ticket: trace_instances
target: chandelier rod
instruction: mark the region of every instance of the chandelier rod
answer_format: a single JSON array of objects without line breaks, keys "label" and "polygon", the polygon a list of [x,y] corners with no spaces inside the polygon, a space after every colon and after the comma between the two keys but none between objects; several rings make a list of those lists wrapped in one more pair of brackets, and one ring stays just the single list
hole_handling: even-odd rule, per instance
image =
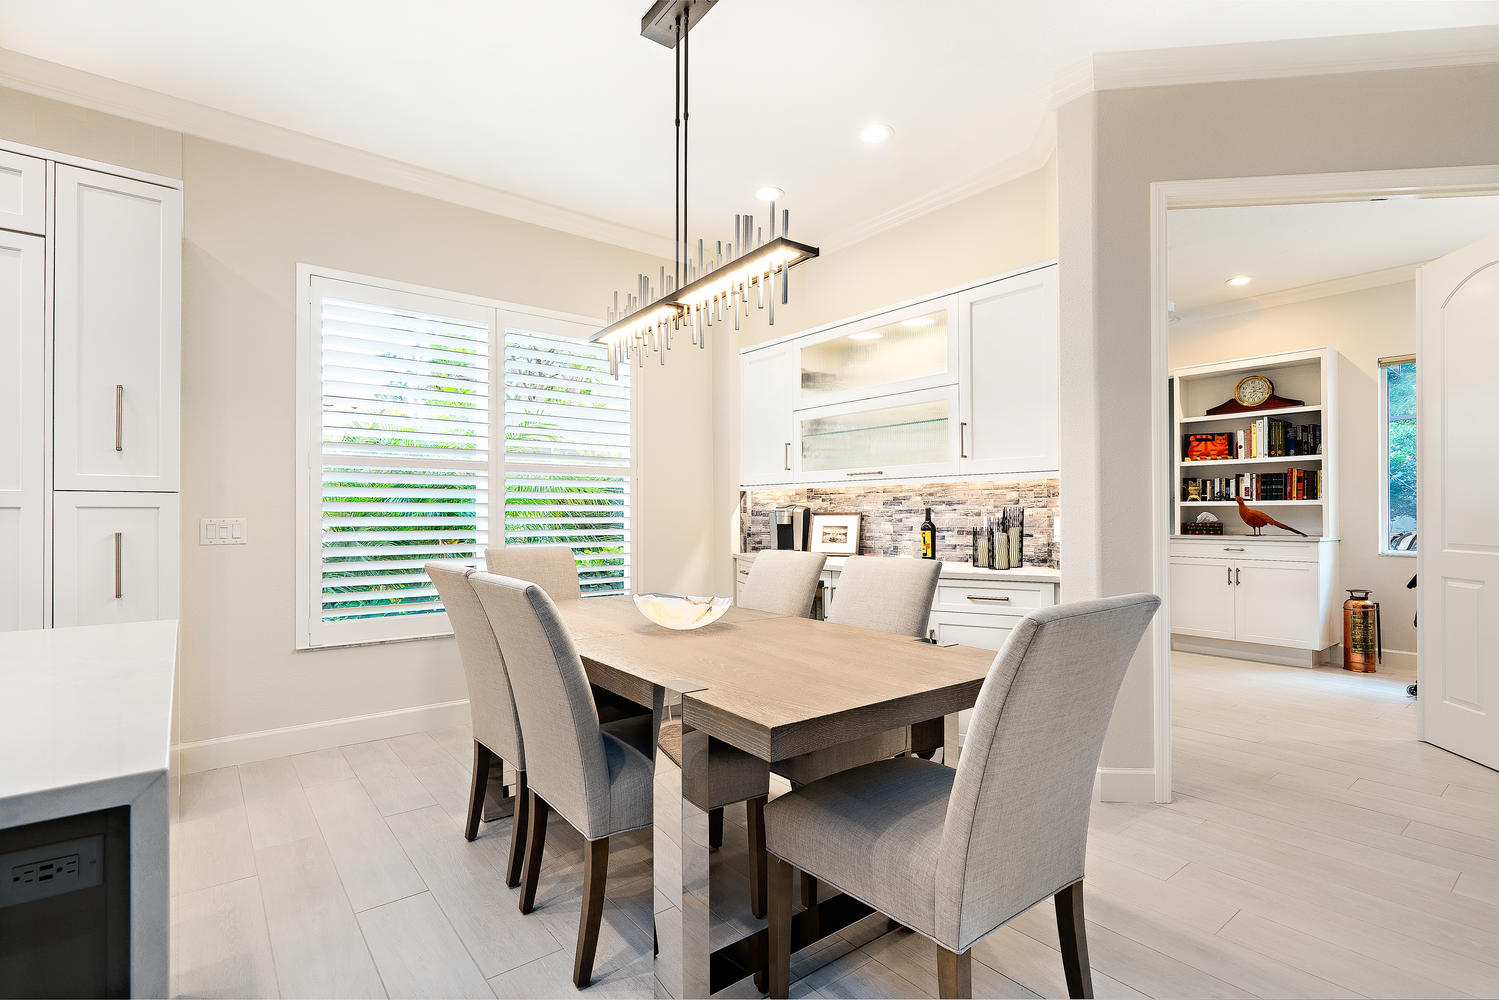
[{"label": "chandelier rod", "polygon": [[674,186],[673,190],[674,210],[674,287],[681,287],[681,206],[678,200],[678,191],[680,187],[681,155],[681,64],[678,50],[681,44],[681,14],[678,13],[675,20],[676,25],[677,47],[674,51],[675,85],[674,112],[675,117],[674,142]]},{"label": "chandelier rod", "polygon": [[689,246],[689,203],[688,199],[690,116],[690,55],[691,1],[683,7],[682,16],[686,22],[686,30],[681,41],[683,70],[682,117],[682,177],[681,182],[682,216],[683,267],[687,271],[690,253]]}]

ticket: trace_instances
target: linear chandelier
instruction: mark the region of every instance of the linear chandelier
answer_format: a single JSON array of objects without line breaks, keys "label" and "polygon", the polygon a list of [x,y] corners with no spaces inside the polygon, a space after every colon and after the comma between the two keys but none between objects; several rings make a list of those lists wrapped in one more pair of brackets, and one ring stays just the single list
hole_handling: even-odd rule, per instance
[{"label": "linear chandelier", "polygon": [[781,210],[779,236],[775,201],[769,203],[768,228],[758,224],[753,213],[735,215],[731,238],[715,241],[711,257],[706,256],[705,240],[698,238],[695,259],[688,246],[688,136],[690,77],[690,31],[718,0],[657,0],[642,19],[642,36],[673,49],[676,62],[674,216],[674,272],[668,275],[663,264],[653,285],[650,275],[638,274],[634,291],[616,292],[607,314],[607,325],[588,339],[608,345],[611,372],[617,379],[620,365],[643,365],[653,352],[663,366],[676,334],[685,326],[692,345],[705,349],[709,330],[715,323],[731,322],[738,330],[741,310],[747,318],[752,298],[758,308],[768,310],[768,321],[773,326],[776,296],[784,306],[789,300],[788,271],[792,266],[819,256],[818,248],[788,238],[789,211]]}]

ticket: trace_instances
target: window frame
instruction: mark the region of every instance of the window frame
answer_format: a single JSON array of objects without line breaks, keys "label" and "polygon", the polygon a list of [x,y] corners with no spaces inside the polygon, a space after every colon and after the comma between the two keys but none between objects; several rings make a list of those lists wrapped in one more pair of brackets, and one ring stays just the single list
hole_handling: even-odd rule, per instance
[{"label": "window frame", "polygon": [[[1407,364],[1416,364],[1419,373],[1419,363],[1415,354],[1380,357],[1376,363],[1378,430],[1379,449],[1377,479],[1378,488],[1377,555],[1416,558],[1418,554],[1417,549],[1399,550],[1389,548],[1389,480],[1390,476],[1389,401],[1386,368]],[[1416,421],[1419,435],[1419,398],[1417,410],[1409,419]]]},{"label": "window frame", "polygon": [[[417,296],[452,304],[464,312],[488,311],[490,382],[488,469],[490,499],[488,548],[504,545],[505,419],[504,349],[507,328],[584,340],[602,324],[599,319],[304,263],[296,264],[296,412],[295,417],[296,511],[294,648],[300,651],[447,637],[453,632],[445,613],[328,623],[322,621],[321,496],[323,467],[321,334],[315,303],[323,281],[359,285],[370,288],[371,301]],[[642,463],[641,419],[638,380],[631,379],[631,462],[627,471],[632,497],[638,504]],[[640,578],[639,529],[634,506],[628,522],[631,557],[630,583]]]}]

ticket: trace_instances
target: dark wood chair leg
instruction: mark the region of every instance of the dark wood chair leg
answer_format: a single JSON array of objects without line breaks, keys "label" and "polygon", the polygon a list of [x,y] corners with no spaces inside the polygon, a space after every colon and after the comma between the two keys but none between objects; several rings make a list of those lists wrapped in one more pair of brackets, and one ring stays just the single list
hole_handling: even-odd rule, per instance
[{"label": "dark wood chair leg", "polygon": [[495,756],[482,744],[476,739],[473,743],[473,764],[470,797],[464,835],[467,842],[476,840],[483,811],[491,764]]},{"label": "dark wood chair leg", "polygon": [[1083,882],[1079,880],[1056,894],[1054,898],[1060,947],[1069,996],[1073,998],[1093,998],[1093,990],[1087,945],[1083,896]]},{"label": "dark wood chair leg", "polygon": [[768,924],[767,937],[768,993],[771,998],[786,998],[789,991],[789,976],[792,921],[792,866],[776,857],[768,856]]},{"label": "dark wood chair leg", "polygon": [[594,960],[598,942],[605,892],[608,864],[609,837],[587,842],[584,851],[585,857],[583,895],[573,973],[575,988],[583,989],[590,985]]},{"label": "dark wood chair leg", "polygon": [[532,791],[528,790],[527,797],[529,811],[525,860],[519,903],[520,913],[527,914],[533,910],[542,861],[549,810],[549,805]]},{"label": "dark wood chair leg", "polygon": [[717,849],[722,847],[723,841],[724,815],[722,807],[709,810],[709,823],[708,842],[710,849]]},{"label": "dark wood chair leg", "polygon": [[767,858],[764,821],[764,812],[768,797],[762,796],[749,800],[746,805],[749,861],[750,865],[750,907],[753,916],[758,919],[766,917],[767,877]]},{"label": "dark wood chair leg", "polygon": [[530,809],[526,775],[525,771],[518,771],[517,775],[514,796],[514,802],[512,836],[505,880],[507,887],[514,888],[520,884]]},{"label": "dark wood chair leg", "polygon": [[972,998],[971,951],[959,953],[938,946],[938,963],[939,997],[943,1000],[954,998],[965,1000]]}]

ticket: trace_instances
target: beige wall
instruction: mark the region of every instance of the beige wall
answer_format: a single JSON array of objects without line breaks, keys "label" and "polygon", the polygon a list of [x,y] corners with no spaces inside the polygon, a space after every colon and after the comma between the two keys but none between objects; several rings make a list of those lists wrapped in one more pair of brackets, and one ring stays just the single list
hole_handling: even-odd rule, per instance
[{"label": "beige wall", "polygon": [[[1107,91],[1072,101],[1059,112],[1059,182],[1062,309],[1062,515],[1066,523],[1067,566],[1062,593],[1068,599],[1152,588],[1151,433],[1151,301],[1149,192],[1153,181],[1499,163],[1499,134],[1492,109],[1499,106],[1499,64]],[[1135,792],[1152,778],[1156,723],[1148,641],[1131,664],[1105,745],[1102,766]]]},{"label": "beige wall", "polygon": [[182,135],[177,132],[155,127],[18,91],[0,87],[0,138],[41,148],[173,178],[182,177]]},{"label": "beige wall", "polygon": [[1339,353],[1338,376],[1338,532],[1336,594],[1340,602],[1346,587],[1370,588],[1381,605],[1384,642],[1388,650],[1415,652],[1415,592],[1404,588],[1416,569],[1414,557],[1379,554],[1379,497],[1381,480],[1378,358],[1415,353],[1418,329],[1415,283],[1410,281],[1228,316],[1184,321],[1171,326],[1170,365],[1176,367],[1229,360],[1250,355],[1330,346]]}]

